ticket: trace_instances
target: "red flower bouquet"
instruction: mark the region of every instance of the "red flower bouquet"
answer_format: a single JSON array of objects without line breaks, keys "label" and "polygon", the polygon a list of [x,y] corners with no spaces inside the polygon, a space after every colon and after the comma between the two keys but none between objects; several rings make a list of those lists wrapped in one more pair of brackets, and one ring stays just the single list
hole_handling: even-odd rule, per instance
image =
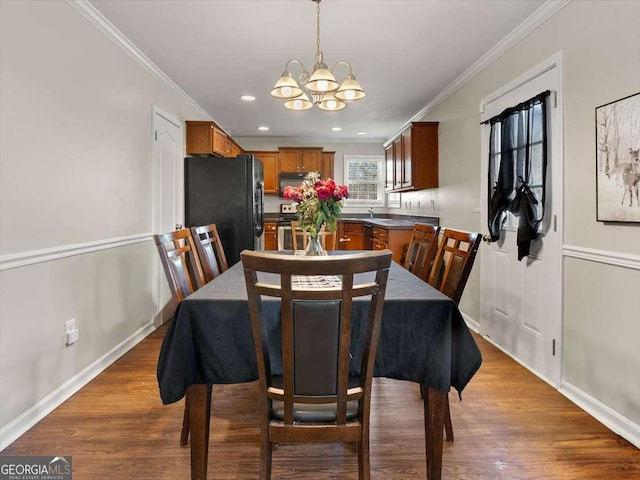
[{"label": "red flower bouquet", "polygon": [[341,214],[342,200],[349,197],[348,187],[344,185],[337,185],[333,179],[321,180],[319,172],[310,172],[300,186],[296,187],[288,186],[283,192],[283,197],[292,200],[298,204],[296,209],[300,227],[309,233],[312,238],[316,238],[324,223],[329,231],[335,232],[337,228],[336,223]]}]

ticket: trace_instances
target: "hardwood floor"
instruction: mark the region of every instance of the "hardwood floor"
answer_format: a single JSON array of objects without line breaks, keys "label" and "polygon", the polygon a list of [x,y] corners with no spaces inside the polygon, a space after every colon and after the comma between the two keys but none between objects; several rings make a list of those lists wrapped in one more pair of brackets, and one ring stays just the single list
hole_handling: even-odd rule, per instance
[{"label": "hardwood floor", "polygon": [[[445,444],[443,459],[443,479],[473,480],[478,479],[598,479],[619,480],[640,478],[640,452],[636,447],[613,433],[514,361],[477,336],[484,360],[483,365],[463,393],[463,402],[458,402],[454,391],[450,397],[456,442]],[[184,401],[164,407],[160,401],[155,373],[158,354],[165,328],[161,327],[0,454],[5,455],[72,455],[74,479],[188,479],[190,471],[189,448],[178,446]],[[372,409],[371,450],[371,479],[425,479],[425,456],[422,408],[417,385],[388,379],[375,379]],[[213,387],[209,467],[209,479],[241,480],[254,479],[258,477],[259,431],[253,398],[257,390],[255,383]],[[273,479],[357,479],[357,461],[354,448],[342,445],[284,445],[274,451]]]}]

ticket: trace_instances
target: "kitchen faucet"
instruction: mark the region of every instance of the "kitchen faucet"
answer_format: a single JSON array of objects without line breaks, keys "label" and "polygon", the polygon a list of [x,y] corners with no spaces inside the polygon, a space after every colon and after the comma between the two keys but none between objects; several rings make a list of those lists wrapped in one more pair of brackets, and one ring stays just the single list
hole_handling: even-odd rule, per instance
[{"label": "kitchen faucet", "polygon": [[372,219],[374,218],[374,212],[372,208],[369,208],[368,211],[369,214]]}]

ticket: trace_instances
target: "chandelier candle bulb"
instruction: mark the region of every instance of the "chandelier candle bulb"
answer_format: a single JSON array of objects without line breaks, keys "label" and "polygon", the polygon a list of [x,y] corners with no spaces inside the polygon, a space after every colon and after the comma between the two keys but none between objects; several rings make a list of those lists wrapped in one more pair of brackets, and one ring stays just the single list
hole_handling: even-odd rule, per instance
[{"label": "chandelier candle bulb", "polygon": [[[339,111],[347,107],[346,102],[353,102],[366,97],[365,93],[353,74],[351,65],[345,61],[337,61],[330,70],[324,61],[322,52],[320,48],[320,0],[312,0],[316,5],[317,26],[316,33],[316,48],[315,61],[311,76],[308,72],[303,63],[293,58],[287,62],[285,70],[271,91],[273,97],[285,100],[284,106],[288,109],[298,111],[311,109],[314,104],[320,109],[326,111]],[[338,83],[335,78],[333,72],[336,67],[341,64],[349,67],[349,72],[342,83]],[[298,64],[302,69],[297,81],[288,69],[292,63]]]}]

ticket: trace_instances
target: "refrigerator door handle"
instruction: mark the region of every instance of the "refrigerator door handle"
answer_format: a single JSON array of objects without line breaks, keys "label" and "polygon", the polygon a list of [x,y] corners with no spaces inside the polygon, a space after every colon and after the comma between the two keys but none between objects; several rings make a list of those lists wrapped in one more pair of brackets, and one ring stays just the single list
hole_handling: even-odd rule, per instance
[{"label": "refrigerator door handle", "polygon": [[262,182],[258,181],[256,185],[255,194],[255,208],[256,214],[255,233],[256,237],[260,237],[263,233],[264,225],[264,186]]}]

